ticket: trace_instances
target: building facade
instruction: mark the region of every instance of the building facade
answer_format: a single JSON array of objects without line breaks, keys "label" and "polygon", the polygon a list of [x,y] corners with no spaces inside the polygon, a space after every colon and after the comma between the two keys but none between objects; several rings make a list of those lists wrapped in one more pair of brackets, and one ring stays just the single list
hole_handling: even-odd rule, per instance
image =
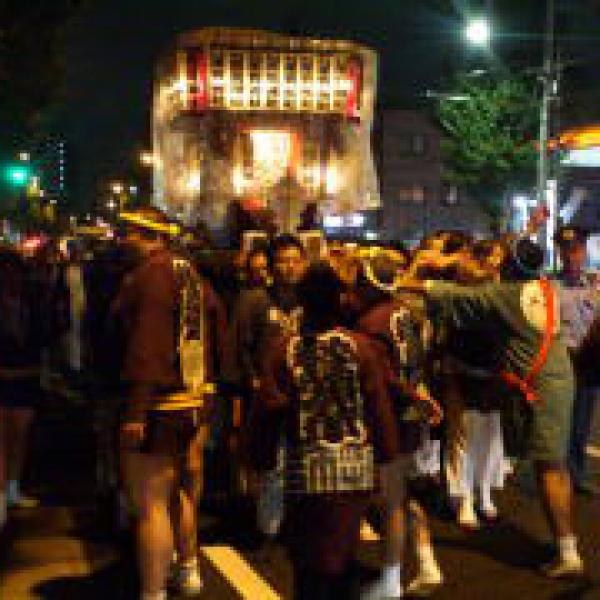
[{"label": "building facade", "polygon": [[377,130],[377,140],[378,166],[382,204],[380,223],[381,238],[414,242],[440,229],[458,230],[468,232],[478,237],[484,237],[489,234],[489,223],[485,213],[459,189],[444,182],[442,176],[443,166],[441,150],[442,133],[428,117],[417,110],[385,109],[379,115]]},{"label": "building facade", "polygon": [[38,186],[44,193],[44,197],[47,202],[51,200],[61,206],[66,200],[68,193],[68,179],[70,174],[67,171],[67,151],[65,139],[57,134],[43,139],[36,147],[32,154],[32,158],[35,168],[36,173],[39,178]]}]

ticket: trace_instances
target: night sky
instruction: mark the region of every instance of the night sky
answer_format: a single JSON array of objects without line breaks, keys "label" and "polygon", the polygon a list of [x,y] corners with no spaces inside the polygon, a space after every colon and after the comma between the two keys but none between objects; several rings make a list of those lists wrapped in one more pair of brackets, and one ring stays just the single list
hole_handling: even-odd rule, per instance
[{"label": "night sky", "polygon": [[[68,36],[67,99],[58,121],[69,143],[73,167],[77,175],[77,195],[86,195],[78,203],[90,203],[99,185],[124,175],[125,165],[133,162],[136,150],[150,147],[150,102],[154,63],[161,51],[178,32],[208,26],[230,26],[253,27],[286,32],[348,38],[367,43],[380,52],[379,100],[387,106],[409,105],[420,102],[426,88],[439,89],[447,75],[456,68],[472,67],[489,58],[465,46],[460,37],[461,27],[465,17],[486,4],[482,1],[468,3],[464,0],[269,0],[92,0],[70,25]],[[492,4],[497,26],[511,32],[538,32],[543,25],[540,13],[541,0],[495,0]],[[499,55],[513,54],[512,60],[539,62],[539,40],[511,35],[497,39],[493,50]],[[587,4],[587,0],[568,0],[568,5]]]}]

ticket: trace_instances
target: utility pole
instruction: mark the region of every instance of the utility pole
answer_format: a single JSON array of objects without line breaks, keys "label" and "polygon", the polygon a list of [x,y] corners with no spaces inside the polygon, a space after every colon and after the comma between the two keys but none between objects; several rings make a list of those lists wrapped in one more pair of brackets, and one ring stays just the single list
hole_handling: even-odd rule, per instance
[{"label": "utility pole", "polygon": [[[541,78],[542,88],[542,96],[540,105],[538,162],[537,177],[537,200],[539,205],[546,204],[546,196],[548,177],[548,148],[550,113],[550,106],[553,95],[557,92],[556,86],[554,58],[555,52],[554,0],[546,0],[546,21],[544,37],[543,66]],[[548,253],[548,258],[553,257],[553,240],[558,208],[556,199],[556,195],[550,198],[552,206],[547,206],[550,214],[544,229],[546,246]],[[550,264],[555,263],[551,258]]]}]

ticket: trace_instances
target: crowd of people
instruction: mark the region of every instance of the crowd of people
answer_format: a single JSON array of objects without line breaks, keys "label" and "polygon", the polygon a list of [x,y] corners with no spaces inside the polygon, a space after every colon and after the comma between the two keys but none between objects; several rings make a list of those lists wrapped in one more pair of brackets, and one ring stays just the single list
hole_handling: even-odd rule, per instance
[{"label": "crowd of people", "polygon": [[[19,489],[29,428],[42,393],[39,386],[59,345],[72,380],[84,383],[96,435],[96,483],[99,494],[117,498],[122,520],[128,520],[136,540],[142,600],[165,600],[169,588],[191,597],[202,593],[203,581],[198,562],[198,509],[212,471],[228,471],[227,491],[252,498],[256,521],[248,524],[267,543],[278,535],[287,546],[294,569],[294,598],[300,600],[401,598],[404,593],[426,596],[444,583],[443,566],[437,561],[427,515],[432,480],[445,494],[459,525],[469,531],[499,518],[494,496],[519,459],[531,460],[537,477],[539,496],[556,548],[556,559],[542,568],[549,578],[580,577],[585,571],[573,525],[573,492],[595,493],[586,470],[586,452],[598,383],[596,369],[600,298],[595,279],[585,271],[585,231],[565,226],[556,236],[563,271],[553,278],[543,274],[544,254],[529,234],[480,241],[458,231],[437,232],[410,250],[398,243],[365,244],[328,240],[316,231],[272,237],[248,233],[237,248],[226,254],[184,232],[156,208],[143,208],[121,214],[117,239],[86,253],[73,246],[67,257],[5,244],[0,252],[0,529],[8,518],[7,507],[34,505]],[[367,513],[381,515],[381,575],[367,586],[360,586],[355,557]],[[207,446],[219,448],[220,470],[206,468]],[[416,555],[417,573],[410,582],[405,577],[408,549]]]}]

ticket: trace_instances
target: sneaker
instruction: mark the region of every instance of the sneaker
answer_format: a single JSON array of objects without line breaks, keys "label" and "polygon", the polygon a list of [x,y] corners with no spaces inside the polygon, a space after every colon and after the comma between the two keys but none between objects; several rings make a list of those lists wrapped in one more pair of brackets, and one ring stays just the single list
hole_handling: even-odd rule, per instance
[{"label": "sneaker", "polygon": [[542,567],[542,571],[545,576],[552,579],[573,578],[578,578],[584,576],[584,565],[582,559],[576,555],[574,558],[566,559],[559,557],[554,561]]},{"label": "sneaker", "polygon": [[372,583],[367,586],[361,593],[360,600],[395,600],[403,597],[403,591],[399,581],[392,586],[382,577],[380,577]]},{"label": "sneaker", "polygon": [[426,597],[432,594],[436,589],[442,585],[443,581],[443,576],[439,569],[429,569],[420,571],[407,587],[406,591],[407,595],[418,597]]},{"label": "sneaker", "polygon": [[180,595],[188,598],[197,596],[202,592],[204,585],[198,568],[191,568],[191,569],[180,567],[175,587]]}]

